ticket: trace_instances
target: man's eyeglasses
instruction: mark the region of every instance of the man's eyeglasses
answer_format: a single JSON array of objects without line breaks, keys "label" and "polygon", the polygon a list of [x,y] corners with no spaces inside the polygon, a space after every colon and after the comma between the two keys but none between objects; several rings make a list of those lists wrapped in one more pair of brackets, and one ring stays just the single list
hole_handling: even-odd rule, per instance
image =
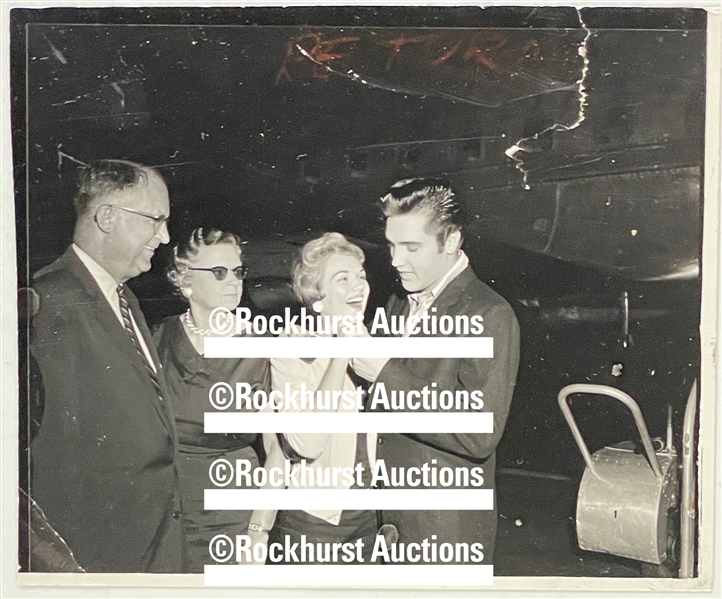
[{"label": "man's eyeglasses", "polygon": [[118,209],[138,215],[149,219],[154,221],[154,229],[156,233],[161,229],[164,224],[167,224],[169,217],[164,215],[155,216],[144,212],[135,210],[130,208],[123,207],[118,205],[107,204],[102,206],[104,206]]},{"label": "man's eyeglasses", "polygon": [[[221,266],[209,268],[193,268],[189,267],[189,270],[196,271],[207,271],[212,272],[218,281],[224,281],[227,277],[229,269]],[[246,278],[248,271],[247,267],[242,265],[232,269],[230,269],[238,280],[242,280]]]}]

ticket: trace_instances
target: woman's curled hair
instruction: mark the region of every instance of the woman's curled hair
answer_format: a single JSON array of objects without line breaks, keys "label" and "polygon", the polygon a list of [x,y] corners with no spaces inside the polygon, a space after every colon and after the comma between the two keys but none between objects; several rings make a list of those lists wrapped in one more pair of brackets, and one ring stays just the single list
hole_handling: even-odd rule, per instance
[{"label": "woman's curled hair", "polygon": [[213,228],[197,228],[182,242],[173,247],[171,262],[167,271],[167,278],[179,292],[190,286],[190,279],[192,272],[189,267],[193,258],[197,255],[202,247],[224,243],[236,245],[241,261],[243,258],[240,239],[236,234]]},{"label": "woman's curled hair", "polygon": [[292,270],[292,289],[297,298],[306,306],[310,306],[318,300],[323,299],[320,289],[320,284],[323,277],[325,267],[329,257],[335,254],[355,256],[363,265],[365,258],[363,251],[356,245],[348,241],[342,234],[335,232],[329,232],[305,244],[294,264]]}]

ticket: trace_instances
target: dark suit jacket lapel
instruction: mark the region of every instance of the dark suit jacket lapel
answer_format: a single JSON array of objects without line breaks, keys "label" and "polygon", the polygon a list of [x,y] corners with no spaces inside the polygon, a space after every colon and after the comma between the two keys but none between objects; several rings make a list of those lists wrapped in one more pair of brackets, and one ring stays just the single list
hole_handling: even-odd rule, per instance
[{"label": "dark suit jacket lapel", "polygon": [[[119,320],[99,286],[71,246],[56,263],[41,273],[49,271],[51,267],[66,268],[81,282],[88,296],[89,304],[95,305],[95,316],[100,325],[106,332],[112,343],[126,354],[128,361],[134,368],[140,377],[144,379],[149,377],[146,367],[142,362],[143,358],[138,354],[129,335]],[[135,296],[129,291],[129,304],[136,323],[143,336],[156,364],[156,370],[160,371],[157,354],[149,332]],[[172,427],[169,416],[160,401],[154,398],[153,404],[165,425],[171,431]],[[161,382],[161,388],[164,392],[164,398],[168,395],[165,391],[164,379],[160,376]]]},{"label": "dark suit jacket lapel", "polygon": [[[460,274],[447,284],[447,285],[429,308],[433,307],[437,308],[437,315],[443,315],[449,313],[449,311],[458,301],[460,296],[465,288],[476,277],[469,265]],[[407,296],[394,295],[387,306],[387,314],[396,316],[401,315],[407,317],[410,310],[409,301]],[[426,336],[421,329],[414,337]]]},{"label": "dark suit jacket lapel", "polygon": [[175,419],[173,415],[173,398],[169,392],[165,380],[165,375],[156,347],[142,311],[140,308],[140,303],[131,290],[127,288],[126,293],[129,306],[139,330],[144,339],[154,363],[155,363],[155,369],[161,389],[163,393],[163,405],[156,401],[155,406],[175,439],[176,434]]},{"label": "dark suit jacket lapel", "polygon": [[155,344],[140,307],[138,300],[131,290],[126,288],[126,296],[129,301],[129,306],[134,319],[139,330],[144,339],[156,367],[156,374],[162,390],[164,401],[163,406],[159,406],[159,402],[155,402],[156,407],[169,428],[175,436],[175,425],[172,414],[172,398],[167,389],[165,381],[165,377]]},{"label": "dark suit jacket lapel", "polygon": [[464,290],[470,282],[476,278],[471,266],[467,266],[457,277],[450,281],[433,303],[431,307],[436,307],[439,315],[447,314],[455,306]]},{"label": "dark suit jacket lapel", "polygon": [[144,368],[140,361],[132,341],[109,304],[107,299],[95,280],[71,247],[61,259],[67,259],[68,266],[71,272],[82,284],[90,300],[95,308],[95,316],[114,344],[126,354],[130,363],[137,367]]},{"label": "dark suit jacket lapel", "polygon": [[386,312],[390,315],[398,316],[400,315],[407,316],[409,312],[409,301],[407,295],[402,295],[394,294],[389,301],[387,305]]},{"label": "dark suit jacket lapel", "polygon": [[152,337],[137,299],[130,289],[126,289],[126,296],[128,299],[131,312],[138,328],[149,350],[157,371],[160,370],[160,362]]}]

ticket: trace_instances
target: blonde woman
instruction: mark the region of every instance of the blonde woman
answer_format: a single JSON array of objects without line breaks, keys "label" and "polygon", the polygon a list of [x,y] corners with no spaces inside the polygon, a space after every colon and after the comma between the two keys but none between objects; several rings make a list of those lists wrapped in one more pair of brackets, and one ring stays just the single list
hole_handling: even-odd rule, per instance
[{"label": "blonde woman", "polygon": [[[320,316],[355,316],[365,311],[369,293],[362,250],[338,233],[327,233],[320,238],[305,244],[293,268],[293,289],[298,299]],[[294,469],[300,469],[300,460],[306,460],[307,467],[320,471],[336,468],[359,469],[361,477],[339,477],[335,485],[317,488],[369,488],[375,459],[376,435],[363,433],[290,433],[264,436],[264,444],[268,454],[267,469],[281,465],[284,459],[292,459]],[[362,559],[344,563],[369,563],[377,529],[376,512],[365,510],[353,511],[308,509],[291,511],[256,511],[251,520],[250,533],[252,540],[263,542],[268,534],[268,543],[297,543],[304,535],[308,543],[354,543],[360,539],[363,543]],[[291,390],[300,390],[303,383],[308,390],[325,391],[354,391],[356,387],[348,372],[349,367],[365,379],[374,380],[378,370],[373,360],[351,360],[344,358],[305,359],[299,358],[275,359],[271,361],[272,389],[284,391],[289,384]],[[357,406],[350,407],[340,402],[338,411],[357,411]],[[291,411],[293,407],[285,404],[282,410]],[[319,561],[316,554],[312,563],[329,563]]]}]

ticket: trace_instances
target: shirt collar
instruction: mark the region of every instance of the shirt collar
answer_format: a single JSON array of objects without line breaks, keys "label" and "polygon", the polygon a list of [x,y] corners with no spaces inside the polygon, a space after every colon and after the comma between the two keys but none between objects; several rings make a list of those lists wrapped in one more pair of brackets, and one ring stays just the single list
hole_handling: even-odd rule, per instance
[{"label": "shirt collar", "polygon": [[73,242],[72,247],[78,257],[88,270],[97,283],[106,298],[113,304],[118,302],[111,301],[113,297],[113,301],[117,295],[118,282],[113,277],[88,254]]},{"label": "shirt collar", "polygon": [[443,277],[432,286],[422,291],[408,295],[409,301],[411,306],[418,305],[426,301],[430,306],[443,291],[449,283],[466,269],[469,264],[468,256],[461,249],[459,255],[456,261]]}]

